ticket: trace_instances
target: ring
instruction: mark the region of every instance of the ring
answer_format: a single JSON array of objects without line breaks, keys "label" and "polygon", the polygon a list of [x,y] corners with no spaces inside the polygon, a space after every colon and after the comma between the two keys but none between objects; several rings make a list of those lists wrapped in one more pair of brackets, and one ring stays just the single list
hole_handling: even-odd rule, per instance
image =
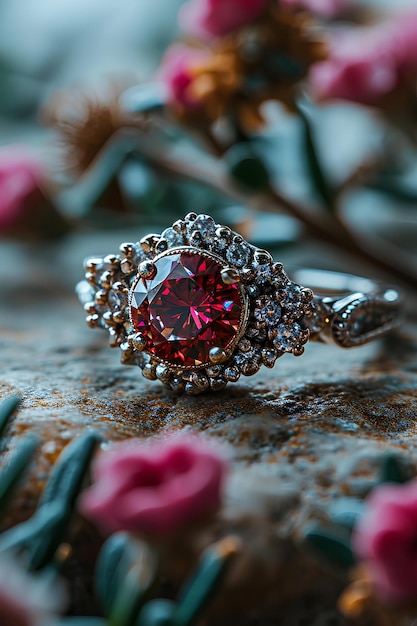
[{"label": "ring", "polygon": [[274,261],[270,253],[252,245],[231,229],[218,224],[209,215],[190,213],[159,234],[149,234],[136,243],[123,243],[118,254],[86,259],[84,280],[77,285],[77,294],[85,309],[89,327],[108,329],[111,347],[120,347],[122,364],[138,365],[147,379],[161,381],[174,390],[194,394],[207,390],[221,390],[229,383],[256,373],[262,365],[272,368],[279,357],[288,352],[300,357],[308,340],[334,342],[344,348],[358,346],[380,337],[397,326],[401,322],[402,296],[397,289],[366,278],[319,270],[301,270],[290,280],[281,263]]}]

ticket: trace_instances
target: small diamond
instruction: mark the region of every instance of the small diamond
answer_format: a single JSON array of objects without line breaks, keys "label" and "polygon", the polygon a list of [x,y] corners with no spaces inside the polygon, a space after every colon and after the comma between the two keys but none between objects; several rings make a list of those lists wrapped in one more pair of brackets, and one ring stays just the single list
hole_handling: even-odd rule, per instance
[{"label": "small diamond", "polygon": [[141,261],[147,258],[147,255],[145,251],[142,247],[139,242],[138,242],[133,245],[133,250],[132,250],[134,262],[138,265]]},{"label": "small diamond", "polygon": [[161,237],[167,241],[169,248],[171,248],[184,245],[184,239],[183,235],[177,232],[171,227],[169,227],[163,231]]},{"label": "small diamond", "polygon": [[229,245],[229,238],[228,238],[224,236],[215,236],[212,241],[211,244],[212,248],[214,251],[223,252]]},{"label": "small diamond", "polygon": [[264,297],[262,300],[262,306],[255,309],[254,313],[254,317],[256,321],[271,327],[273,327],[280,323],[281,317],[281,308],[279,304],[269,299]]},{"label": "small diamond", "polygon": [[193,231],[189,236],[189,244],[194,247],[200,248],[205,246],[208,243],[206,238],[205,240],[199,231]]},{"label": "small diamond", "polygon": [[240,244],[233,243],[227,248],[226,255],[227,260],[232,264],[239,268],[244,266],[249,261],[250,253],[250,247],[244,242],[238,243]]},{"label": "small diamond", "polygon": [[259,293],[270,294],[282,289],[285,286],[283,274],[275,271],[272,263],[269,263],[256,266],[256,270],[254,278],[251,281],[257,286]]},{"label": "small diamond", "polygon": [[285,288],[278,290],[277,295],[278,300],[284,309],[286,314],[294,318],[298,318],[302,316],[304,312],[305,304],[302,297],[302,290],[300,286],[290,282]]},{"label": "small diamond", "polygon": [[112,290],[110,290],[108,297],[108,302],[110,309],[114,311],[115,310],[119,309],[121,306],[121,301],[119,295],[117,294]]},{"label": "small diamond", "polygon": [[190,236],[197,231],[201,236],[203,240],[211,237],[215,234],[216,224],[212,217],[207,215],[202,214],[197,216],[195,220],[188,226],[188,233]]},{"label": "small diamond", "polygon": [[276,349],[282,352],[291,352],[294,347],[302,341],[303,337],[303,330],[298,323],[295,323],[290,326],[284,325],[286,324],[281,324],[276,328],[277,334],[273,341],[274,345]]},{"label": "small diamond", "polygon": [[243,353],[239,350],[237,350],[233,357],[231,365],[236,367],[240,372],[247,376],[253,375],[259,370],[262,363],[262,360],[260,351],[255,349],[251,349],[249,353]]},{"label": "small diamond", "polygon": [[262,360],[265,366],[269,368],[273,367],[278,356],[275,350],[271,350],[265,349],[262,352]]}]

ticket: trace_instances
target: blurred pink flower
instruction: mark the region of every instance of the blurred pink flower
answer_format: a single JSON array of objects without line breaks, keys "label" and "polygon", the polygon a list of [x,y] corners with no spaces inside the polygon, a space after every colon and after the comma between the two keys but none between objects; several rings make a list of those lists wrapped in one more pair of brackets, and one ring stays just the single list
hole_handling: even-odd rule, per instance
[{"label": "blurred pink flower", "polygon": [[188,0],[181,9],[179,15],[179,22],[181,27],[187,32],[199,38],[206,39],[225,35],[259,16],[266,7],[268,0]]},{"label": "blurred pink flower", "polygon": [[281,5],[291,7],[305,9],[315,14],[325,17],[334,17],[341,13],[347,7],[352,4],[352,0],[281,0]]},{"label": "blurred pink flower", "polygon": [[179,106],[187,110],[199,109],[202,103],[194,97],[190,88],[193,82],[193,69],[206,62],[210,55],[208,51],[191,48],[183,44],[173,44],[167,50],[162,60],[158,73],[160,79],[164,85],[166,90],[167,100],[169,104]]},{"label": "blurred pink flower", "polygon": [[331,43],[329,59],[313,66],[309,76],[313,94],[319,100],[339,98],[366,104],[377,104],[379,100],[396,89],[410,70],[417,71],[417,11],[397,15],[390,20],[372,27],[357,29],[348,29],[337,34]]},{"label": "blurred pink flower", "polygon": [[404,485],[384,484],[373,491],[367,501],[367,507],[363,516],[359,521],[355,529],[353,537],[353,547],[358,558],[363,561],[368,570],[375,587],[375,591],[380,597],[389,601],[404,601],[417,598],[417,479]]},{"label": "blurred pink flower", "polygon": [[38,161],[27,152],[25,148],[18,146],[7,146],[0,149],[0,232],[7,232],[12,229],[28,216],[36,203],[42,195],[39,186],[44,177],[43,170]]},{"label": "blurred pink flower", "polygon": [[140,440],[132,440],[117,444],[99,457],[93,468],[94,484],[83,495],[81,501],[81,511],[95,522],[106,535],[119,530],[155,535],[167,535],[206,514],[212,513],[220,504],[222,484],[227,465],[223,457],[211,446],[196,437],[183,437],[175,436],[166,442],[158,441],[148,445]]},{"label": "blurred pink flower", "polygon": [[0,626],[51,626],[57,624],[53,615],[65,608],[66,598],[65,591],[58,581],[51,580],[50,576],[41,577],[43,575],[34,576],[30,575],[20,568],[15,559],[2,555],[0,559]]}]

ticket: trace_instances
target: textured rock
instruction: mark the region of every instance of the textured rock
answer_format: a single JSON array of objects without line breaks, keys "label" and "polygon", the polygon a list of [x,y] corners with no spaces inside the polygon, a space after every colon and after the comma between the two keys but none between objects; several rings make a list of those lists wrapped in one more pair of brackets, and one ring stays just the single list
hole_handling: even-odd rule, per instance
[{"label": "textured rock", "polygon": [[[283,624],[316,623],[304,621],[310,606],[330,606],[340,582],[334,581],[334,596],[327,576],[319,583],[328,590],[317,592],[317,570],[299,539],[310,520],[326,520],[338,497],[364,496],[375,481],[387,452],[403,453],[414,467],[417,443],[417,339],[413,325],[383,342],[348,351],[327,345],[307,344],[305,355],[300,360],[286,354],[273,369],[248,378],[243,377],[226,391],[194,397],[178,396],[159,383],[145,380],[138,369],[120,365],[118,351],[108,348],[106,334],[86,328],[82,309],[68,288],[59,289],[43,282],[29,284],[25,275],[15,277],[15,286],[6,283],[1,301],[0,357],[1,361],[0,398],[18,392],[24,400],[8,434],[7,449],[11,449],[18,437],[29,430],[40,434],[43,443],[33,471],[33,479],[22,487],[2,525],[8,525],[26,517],[34,505],[43,481],[61,449],[84,429],[96,428],[110,441],[134,436],[145,437],[172,430],[202,431],[228,444],[236,463],[228,486],[227,501],[221,525],[241,534],[248,548],[240,567],[254,573],[253,596],[247,600],[267,605],[286,602],[305,591],[310,591],[296,611],[291,602],[282,614]],[[228,597],[229,608],[242,602],[241,597]],[[333,610],[329,608],[327,624],[337,624]],[[323,605],[316,599],[323,594]]]}]

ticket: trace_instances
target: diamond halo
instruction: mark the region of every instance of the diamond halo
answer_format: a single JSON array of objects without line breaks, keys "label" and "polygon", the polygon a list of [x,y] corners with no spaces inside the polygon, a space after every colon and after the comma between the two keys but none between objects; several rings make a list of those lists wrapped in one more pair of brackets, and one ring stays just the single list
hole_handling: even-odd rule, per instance
[{"label": "diamond halo", "polygon": [[[234,231],[217,223],[209,215],[189,213],[183,220],[179,220],[160,234],[149,234],[139,242],[121,244],[119,254],[86,260],[86,280],[79,289],[79,296],[87,313],[88,326],[108,329],[111,347],[120,347],[123,364],[139,365],[144,376],[152,380],[159,379],[174,390],[194,394],[207,390],[221,390],[230,382],[235,382],[241,377],[255,374],[262,365],[273,367],[277,358],[286,353],[301,356],[310,334],[306,320],[311,315],[313,294],[310,289],[304,289],[289,279],[280,263],[276,263],[268,252],[250,244]],[[206,336],[211,343],[209,350],[201,343]],[[162,266],[170,265],[164,278]],[[236,308],[230,318],[227,307]],[[153,341],[165,345],[162,349]]]}]

